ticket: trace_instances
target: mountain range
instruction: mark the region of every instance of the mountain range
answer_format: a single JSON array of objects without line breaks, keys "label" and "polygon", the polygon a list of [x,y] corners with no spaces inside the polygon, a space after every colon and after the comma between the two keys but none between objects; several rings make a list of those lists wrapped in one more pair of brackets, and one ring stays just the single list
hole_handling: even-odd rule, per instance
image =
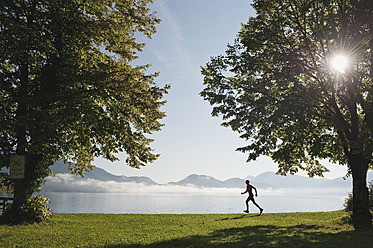
[{"label": "mountain range", "polygon": [[[249,179],[254,186],[261,189],[265,189],[270,188],[274,189],[293,188],[315,188],[319,189],[338,188],[352,189],[351,176],[345,180],[342,177],[334,179],[318,178],[311,178],[295,175],[282,176],[278,175],[273,172],[266,172],[254,177],[249,175],[245,178],[233,178],[222,181],[214,178],[210,176],[193,174],[177,182],[170,182],[166,184],[159,184],[148,177],[132,177],[114,175],[96,166],[92,171],[84,173],[84,179],[79,176],[71,175],[67,165],[61,162],[58,162],[50,168],[56,176],[56,178],[49,177],[45,185],[42,186],[42,191],[49,192],[97,192],[97,187],[94,186],[101,182],[130,183],[135,185],[150,186],[189,186],[201,188],[245,188],[245,180]],[[373,181],[373,172],[368,172],[368,181]],[[116,187],[115,185],[110,187]],[[106,192],[104,189],[102,192]]]},{"label": "mountain range", "polygon": [[[108,172],[103,169],[96,167],[94,167],[92,171],[84,173],[84,178],[77,176],[76,177],[77,180],[91,179],[95,179],[101,181],[127,182],[139,183],[143,183],[149,185],[154,185],[158,184],[151,179],[147,177],[139,177],[133,176],[131,177],[114,175]],[[49,168],[55,173],[53,174],[71,174],[70,170],[68,169],[68,165],[63,163],[62,161],[59,161]]]}]

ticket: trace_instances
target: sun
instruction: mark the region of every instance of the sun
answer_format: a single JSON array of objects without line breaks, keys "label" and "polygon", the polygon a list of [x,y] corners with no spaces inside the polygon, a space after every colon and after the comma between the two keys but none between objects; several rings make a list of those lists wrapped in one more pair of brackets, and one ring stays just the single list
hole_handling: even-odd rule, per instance
[{"label": "sun", "polygon": [[348,58],[346,56],[340,55],[336,55],[332,61],[331,60],[331,64],[333,68],[334,69],[341,73],[344,73],[346,68],[348,64]]}]

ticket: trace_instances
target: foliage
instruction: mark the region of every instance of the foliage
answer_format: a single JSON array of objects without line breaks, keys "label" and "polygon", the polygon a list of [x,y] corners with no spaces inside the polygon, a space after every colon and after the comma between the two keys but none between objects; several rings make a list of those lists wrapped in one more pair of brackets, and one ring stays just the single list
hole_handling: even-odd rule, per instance
[{"label": "foliage", "polygon": [[160,21],[145,7],[152,0],[134,0],[96,1],[3,1],[0,13],[1,32],[0,47],[1,118],[0,131],[1,166],[8,166],[9,162],[8,154],[14,153],[17,145],[31,154],[43,154],[43,159],[56,161],[61,159],[78,162],[75,169],[78,174],[89,168],[90,161],[96,156],[102,156],[111,160],[117,160],[113,153],[124,151],[128,154],[127,162],[130,166],[138,167],[157,158],[148,145],[151,140],[144,135],[160,130],[161,124],[157,121],[165,115],[158,108],[165,102],[159,101],[168,87],[160,88],[154,84],[155,75],[145,75],[148,66],[131,66],[130,62],[136,58],[137,51],[141,51],[144,44],[135,42],[138,33],[150,37],[155,31],[155,24]]},{"label": "foliage", "polygon": [[[253,6],[257,12],[257,16],[250,18],[247,24],[243,24],[235,44],[229,46],[225,56],[214,57],[202,70],[206,87],[200,94],[214,106],[213,116],[221,115],[224,120],[223,125],[241,133],[241,137],[249,141],[250,145],[237,149],[243,152],[249,152],[248,160],[254,160],[261,155],[271,156],[279,165],[279,174],[294,173],[299,169],[306,170],[310,176],[321,175],[328,170],[317,159],[326,159],[343,164],[348,164],[348,155],[359,149],[371,165],[373,148],[372,130],[373,86],[370,61],[373,42],[369,27],[369,21],[372,17],[368,4],[364,5],[364,1],[254,1]],[[330,63],[336,54],[347,54],[350,63],[344,74],[331,70]]]},{"label": "foliage", "polygon": [[0,193],[5,192],[7,192],[7,188],[3,185],[1,183],[0,188]]},{"label": "foliage", "polygon": [[344,247],[371,247],[373,243],[372,233],[354,232],[351,226],[340,221],[347,215],[343,210],[335,212],[303,213],[287,213],[265,214],[261,216],[254,214],[209,214],[205,215],[195,214],[169,214],[165,215],[139,214],[54,214],[53,218],[41,224],[22,226],[0,226],[0,232],[5,238],[0,240],[0,247],[115,247],[236,247]]},{"label": "foliage", "polygon": [[[353,208],[353,198],[352,193],[349,193],[347,198],[345,200],[344,206],[345,211],[350,213],[351,214],[352,214]],[[369,188],[368,186],[369,196],[369,208],[372,213],[373,211],[373,181],[372,181],[370,182],[369,183]]]},{"label": "foliage", "polygon": [[[348,173],[353,176],[355,206],[354,225],[357,229],[372,229],[371,216],[368,209],[368,197],[366,193],[366,176],[368,169],[373,167],[373,25],[373,6],[370,0],[334,0],[330,1],[318,0],[309,1],[283,0],[266,1],[254,0],[252,5],[257,15],[244,24],[234,44],[229,45],[225,55],[214,57],[202,69],[205,87],[201,94],[213,107],[212,116],[222,116],[223,121],[222,125],[240,133],[240,137],[248,141],[248,145],[236,150],[249,153],[248,161],[254,160],[263,155],[270,156],[278,165],[278,173],[283,175],[296,173],[299,169],[306,171],[309,176],[321,176],[329,170],[319,161],[326,160],[348,166]],[[341,54],[347,57],[349,62],[344,70],[333,69],[332,62],[336,56]]]},{"label": "foliage", "polygon": [[7,216],[7,211],[9,211],[10,207],[6,208],[3,214],[5,216],[0,216],[0,222],[16,224],[21,223],[37,223],[48,220],[51,216],[51,209],[46,205],[49,204],[49,199],[45,197],[40,195],[37,195],[33,197],[28,199],[26,203],[24,205],[20,206],[19,212],[22,217],[23,218],[19,218],[17,214],[16,220],[10,221],[5,219],[14,217],[11,214]]},{"label": "foliage", "polygon": [[110,1],[96,0],[53,0],[49,1],[27,0],[3,0],[0,9],[0,167],[9,167],[11,154],[26,155],[25,178],[21,180],[6,179],[6,183],[14,185],[15,205],[22,205],[40,186],[46,176],[50,173],[49,166],[60,160],[70,163],[72,171],[81,175],[92,168],[93,158],[101,156],[112,161],[117,160],[116,153],[124,152],[127,156],[126,162],[129,166],[138,168],[158,158],[159,154],[155,154],[149,143],[153,141],[148,135],[160,130],[163,124],[158,121],[166,115],[159,109],[165,102],[162,98],[170,86],[161,87],[155,84],[155,78],[158,74],[145,74],[149,65],[136,65],[135,60],[145,44],[139,43],[136,39],[142,36],[149,38],[156,32],[155,26],[160,20],[146,7],[153,0],[114,0]]},{"label": "foliage", "polygon": [[9,187],[7,187],[4,181],[5,177],[9,176],[6,174],[8,173],[4,173],[0,172],[0,193],[3,192],[9,192]]}]

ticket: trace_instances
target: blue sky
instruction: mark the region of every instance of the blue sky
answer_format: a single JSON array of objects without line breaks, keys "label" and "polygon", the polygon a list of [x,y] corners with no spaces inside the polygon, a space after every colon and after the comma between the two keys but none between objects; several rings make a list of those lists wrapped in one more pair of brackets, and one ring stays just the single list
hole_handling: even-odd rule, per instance
[{"label": "blue sky", "polygon": [[[245,145],[245,141],[238,138],[238,134],[229,129],[220,126],[221,119],[211,117],[211,106],[200,97],[199,93],[203,88],[203,79],[200,72],[200,66],[204,66],[211,57],[224,53],[228,43],[232,43],[240,29],[242,23],[246,23],[249,17],[255,14],[248,0],[156,0],[150,7],[162,21],[157,27],[157,32],[151,40],[146,40],[147,45],[139,55],[138,64],[152,64],[149,73],[160,71],[160,76],[156,79],[159,85],[171,84],[171,90],[165,98],[168,102],[161,110],[166,111],[167,117],[160,122],[166,124],[161,131],[151,136],[155,139],[152,145],[156,153],[160,153],[161,157],[155,162],[139,169],[131,168],[124,164],[125,154],[119,154],[120,162],[110,162],[100,158],[95,160],[94,164],[114,174],[130,176],[148,176],[158,183],[163,183],[180,180],[191,174],[198,174],[209,175],[221,180],[236,177],[243,178],[249,175],[255,176],[267,171],[277,171],[277,166],[267,157],[261,157],[257,161],[246,163],[247,155],[235,151],[236,148]],[[333,178],[345,175],[346,168],[335,165],[329,165],[331,173],[325,174],[326,178]]]}]

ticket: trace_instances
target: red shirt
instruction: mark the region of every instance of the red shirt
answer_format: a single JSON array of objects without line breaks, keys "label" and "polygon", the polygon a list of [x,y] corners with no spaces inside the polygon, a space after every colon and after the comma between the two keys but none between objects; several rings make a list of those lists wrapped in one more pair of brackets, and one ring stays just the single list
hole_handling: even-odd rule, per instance
[{"label": "red shirt", "polygon": [[252,188],[253,190],[253,186],[249,184],[247,186],[247,193],[248,191],[249,195],[253,195]]}]

